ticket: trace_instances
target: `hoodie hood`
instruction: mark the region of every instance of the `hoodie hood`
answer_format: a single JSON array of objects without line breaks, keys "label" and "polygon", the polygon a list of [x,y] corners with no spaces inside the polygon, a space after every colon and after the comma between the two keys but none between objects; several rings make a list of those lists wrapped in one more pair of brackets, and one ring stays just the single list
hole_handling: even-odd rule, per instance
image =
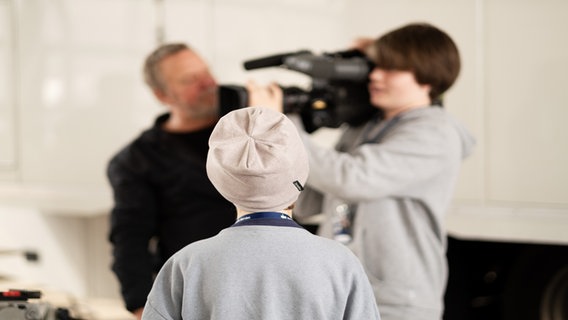
[{"label": "hoodie hood", "polygon": [[462,122],[448,113],[445,109],[438,106],[429,106],[429,107],[413,109],[405,112],[400,115],[401,120],[408,120],[420,118],[429,118],[433,121],[444,121],[449,123],[456,131],[461,142],[461,158],[464,159],[471,155],[476,144],[476,140]]},{"label": "hoodie hood", "polygon": [[476,140],[466,127],[458,120],[452,116],[448,114],[448,117],[452,123],[456,130],[461,140],[462,144],[462,159],[464,159],[471,155],[476,144]]}]

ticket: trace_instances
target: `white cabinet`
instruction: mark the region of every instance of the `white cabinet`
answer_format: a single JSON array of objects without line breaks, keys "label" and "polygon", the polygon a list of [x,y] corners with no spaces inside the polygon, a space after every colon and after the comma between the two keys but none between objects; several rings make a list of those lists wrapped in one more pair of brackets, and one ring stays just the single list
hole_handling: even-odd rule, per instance
[{"label": "white cabinet", "polygon": [[561,30],[568,30],[566,15],[568,11],[568,2],[555,0],[537,1],[487,1],[485,24],[485,73],[486,103],[485,112],[487,119],[485,132],[487,151],[487,199],[498,201],[546,204],[568,206],[568,83],[565,78],[568,73],[568,39]]},{"label": "white cabinet", "polygon": [[104,169],[109,157],[144,124],[153,104],[141,80],[141,63],[146,53],[154,44],[151,1],[122,0],[118,1],[68,0],[64,1],[22,1],[18,16],[20,56],[19,60],[20,86],[19,121],[21,157],[22,183],[61,184],[102,184],[104,180]]},{"label": "white cabinet", "polygon": [[16,143],[17,139],[16,130],[16,101],[15,92],[18,84],[13,80],[18,78],[14,66],[17,61],[14,48],[15,43],[15,28],[13,16],[13,7],[9,1],[0,1],[0,178],[5,179],[14,179],[15,175],[17,162]]},{"label": "white cabinet", "polygon": [[0,140],[0,202],[68,213],[93,214],[109,208],[111,199],[105,176],[106,164],[113,153],[150,123],[152,118],[160,109],[144,85],[141,73],[142,63],[148,51],[156,45],[154,1],[127,0],[107,1],[85,0],[51,0],[41,1],[1,1],[0,61],[2,68],[0,79]]},{"label": "white cabinet", "polygon": [[[0,124],[1,153],[0,160],[0,203],[33,205],[53,211],[81,214],[99,214],[111,206],[110,192],[105,175],[106,166],[111,156],[153,122],[156,115],[164,111],[143,82],[142,65],[147,55],[161,40],[169,42],[187,42],[207,59],[220,83],[244,84],[247,79],[254,77],[268,81],[307,81],[304,76],[272,68],[248,73],[241,66],[246,59],[306,48],[315,50],[334,50],[344,45],[340,20],[343,1],[319,1],[315,3],[269,1],[185,1],[121,0],[111,1],[89,0],[49,0],[43,1],[1,0],[2,28],[0,35],[0,64],[9,66],[0,78],[0,101],[2,120]],[[299,14],[298,8],[307,11]]]}]

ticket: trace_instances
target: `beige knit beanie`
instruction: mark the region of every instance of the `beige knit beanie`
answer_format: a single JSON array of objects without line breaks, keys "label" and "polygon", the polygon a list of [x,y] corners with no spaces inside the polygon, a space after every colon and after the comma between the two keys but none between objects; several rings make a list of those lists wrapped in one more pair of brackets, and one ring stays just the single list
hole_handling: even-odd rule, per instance
[{"label": "beige knit beanie", "polygon": [[296,201],[308,176],[309,168],[307,154],[300,137],[293,123],[283,114],[268,108],[256,107],[249,107],[232,111],[221,118],[214,129],[209,140],[209,148],[206,167],[208,176],[215,187],[222,195],[240,209],[252,212],[271,211],[278,211],[286,208]]}]

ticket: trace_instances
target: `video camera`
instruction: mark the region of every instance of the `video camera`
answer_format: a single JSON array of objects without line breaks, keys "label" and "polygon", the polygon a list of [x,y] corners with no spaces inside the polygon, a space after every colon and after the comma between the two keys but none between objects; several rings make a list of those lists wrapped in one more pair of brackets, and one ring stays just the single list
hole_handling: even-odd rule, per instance
[{"label": "video camera", "polygon": [[[310,133],[321,127],[335,128],[344,123],[354,126],[361,124],[375,114],[379,110],[370,104],[368,88],[368,77],[374,65],[361,51],[353,50],[315,55],[308,50],[274,55],[243,62],[245,70],[251,70],[269,67],[281,67],[308,75],[312,78],[311,90],[307,91],[297,87],[281,87],[283,91],[283,113],[295,113],[300,115],[304,124],[306,131]],[[221,85],[219,89],[221,114],[223,115],[232,110],[248,106],[248,92],[244,87],[236,85]]]}]

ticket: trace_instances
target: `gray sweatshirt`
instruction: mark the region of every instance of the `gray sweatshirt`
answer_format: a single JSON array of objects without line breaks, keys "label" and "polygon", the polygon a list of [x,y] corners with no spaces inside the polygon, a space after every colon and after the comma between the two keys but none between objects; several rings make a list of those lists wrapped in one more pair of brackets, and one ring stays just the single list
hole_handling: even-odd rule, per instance
[{"label": "gray sweatshirt", "polygon": [[190,244],[170,258],[159,273],[147,300],[142,319],[254,320],[345,319],[380,319],[373,293],[368,279],[360,263],[352,252],[337,242],[314,235],[301,228],[282,226],[255,225],[231,227],[220,232],[217,236]]},{"label": "gray sweatshirt", "polygon": [[[471,151],[474,141],[467,131],[442,109],[436,106],[408,111],[395,120],[376,122],[372,120],[360,127],[347,129],[339,140],[335,150],[319,147],[311,141],[308,134],[302,135],[310,158],[310,174],[307,184],[309,188],[302,193],[296,206],[297,216],[324,213],[325,218],[318,231],[320,235],[331,238],[336,236],[337,213],[349,208],[355,214],[351,222],[351,240],[347,245],[361,261],[372,284],[383,320],[426,319],[441,319],[443,311],[443,297],[447,280],[446,245],[446,233],[444,227],[444,218],[450,203],[462,161]],[[377,135],[383,136],[377,141]]]}]

